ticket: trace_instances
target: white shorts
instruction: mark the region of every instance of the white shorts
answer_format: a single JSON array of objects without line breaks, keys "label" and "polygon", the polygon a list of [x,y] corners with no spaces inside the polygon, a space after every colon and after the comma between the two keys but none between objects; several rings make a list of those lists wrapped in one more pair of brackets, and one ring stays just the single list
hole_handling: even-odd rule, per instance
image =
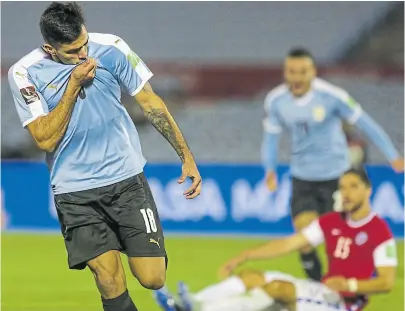
[{"label": "white shorts", "polygon": [[265,273],[265,278],[267,283],[276,280],[287,281],[292,283],[295,285],[297,300],[296,311],[347,311],[344,303],[340,295],[321,283],[302,279],[298,279],[289,275],[277,272],[269,272],[271,271]]}]

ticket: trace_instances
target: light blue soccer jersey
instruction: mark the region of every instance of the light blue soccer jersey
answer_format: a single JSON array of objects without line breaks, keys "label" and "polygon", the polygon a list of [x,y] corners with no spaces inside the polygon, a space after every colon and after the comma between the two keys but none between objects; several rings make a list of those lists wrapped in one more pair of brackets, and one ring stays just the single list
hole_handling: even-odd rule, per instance
[{"label": "light blue soccer jersey", "polygon": [[297,178],[310,181],[324,181],[337,178],[350,167],[349,151],[347,141],[343,130],[341,121],[344,119],[360,128],[367,136],[384,154],[389,161],[399,158],[399,154],[385,132],[364,112],[359,104],[345,91],[319,78],[313,80],[311,90],[306,94],[299,98],[294,97],[286,85],[281,85],[270,92],[265,99],[265,109],[268,117],[263,121],[264,129],[264,137],[262,149],[263,162],[267,170],[274,170],[277,163],[277,150],[279,135],[283,127],[289,131],[292,137],[291,154],[291,175]]},{"label": "light blue soccer jersey", "polygon": [[[54,152],[46,154],[46,160],[50,170],[51,184],[55,194],[65,193],[101,187],[118,182],[142,172],[146,161],[142,154],[138,133],[128,113],[121,103],[121,87],[132,96],[136,95],[153,75],[143,62],[122,39],[114,35],[89,33],[88,56],[96,59],[97,65],[95,78],[91,85],[85,88],[86,98],[78,98],[65,134]],[[53,61],[42,49],[38,48],[27,55],[9,69],[9,82],[19,116],[24,127],[40,116],[46,115],[56,107],[63,95],[72,72],[76,65],[67,65]]]}]

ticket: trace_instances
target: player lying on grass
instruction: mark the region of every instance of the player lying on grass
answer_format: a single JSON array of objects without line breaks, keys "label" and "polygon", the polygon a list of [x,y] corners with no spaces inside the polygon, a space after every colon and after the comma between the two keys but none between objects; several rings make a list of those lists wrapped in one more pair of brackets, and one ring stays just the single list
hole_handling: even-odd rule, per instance
[{"label": "player lying on grass", "polygon": [[[270,307],[275,308],[273,301],[282,304],[286,310],[301,311],[362,310],[367,303],[369,294],[388,293],[394,285],[397,262],[395,242],[387,224],[372,211],[369,201],[371,193],[371,184],[365,171],[350,169],[339,179],[339,188],[343,201],[343,213],[333,212],[323,215],[302,231],[286,238],[272,241],[258,248],[244,251],[221,267],[220,276],[228,278],[195,294],[188,295],[185,285],[180,284],[180,302],[170,309],[170,305],[173,301],[165,289],[155,293],[161,305],[168,311],[177,310],[228,311],[259,311]],[[278,277],[271,273],[244,269],[234,276],[230,276],[238,266],[249,261],[276,258],[296,251],[305,246],[317,246],[325,242],[329,269],[321,283]],[[241,296],[249,290],[251,295]],[[338,299],[332,294],[339,293]]]}]

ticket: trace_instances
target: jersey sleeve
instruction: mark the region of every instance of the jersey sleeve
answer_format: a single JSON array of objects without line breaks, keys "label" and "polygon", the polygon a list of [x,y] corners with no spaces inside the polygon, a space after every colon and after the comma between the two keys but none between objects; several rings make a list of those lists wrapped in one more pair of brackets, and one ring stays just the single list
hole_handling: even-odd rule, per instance
[{"label": "jersey sleeve", "polygon": [[398,264],[396,248],[396,244],[394,239],[389,239],[376,247],[373,253],[373,259],[375,268],[376,267],[396,267]]},{"label": "jersey sleeve", "polygon": [[341,118],[346,119],[349,123],[353,124],[362,116],[363,112],[363,111],[359,103],[345,91],[344,90],[340,90],[336,93],[337,103],[337,110]]},{"label": "jersey sleeve", "polygon": [[271,91],[266,97],[264,105],[266,116],[264,120],[263,119],[263,124],[264,130],[268,133],[273,134],[277,134],[281,132],[282,130],[282,126],[276,110],[276,106],[274,102],[274,97]]},{"label": "jersey sleeve", "polygon": [[116,40],[114,41],[114,45],[120,52],[117,58],[117,64],[115,69],[120,85],[127,91],[130,96],[135,96],[144,86],[150,79],[154,75],[142,60],[128,45],[122,38],[116,37]]},{"label": "jersey sleeve", "polygon": [[39,117],[48,114],[49,110],[46,102],[42,95],[36,88],[34,84],[30,81],[27,69],[17,64],[10,68],[8,75],[8,80],[13,97],[13,99],[21,122],[24,128]]},{"label": "jersey sleeve", "polygon": [[301,232],[311,245],[315,247],[323,243],[325,239],[323,231],[321,226],[319,220],[314,220],[308,227],[304,228]]},{"label": "jersey sleeve", "polygon": [[375,247],[373,253],[373,259],[375,267],[380,267],[391,266],[395,267],[398,264],[396,248],[396,244],[389,227],[387,223],[386,224],[382,219],[380,223],[381,224],[380,228],[375,228],[375,230],[378,234],[375,239]]}]

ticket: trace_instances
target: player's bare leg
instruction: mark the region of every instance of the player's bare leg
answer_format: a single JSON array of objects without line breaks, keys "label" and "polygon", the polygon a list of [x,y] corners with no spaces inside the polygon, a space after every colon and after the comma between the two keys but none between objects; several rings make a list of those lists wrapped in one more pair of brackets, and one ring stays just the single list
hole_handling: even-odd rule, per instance
[{"label": "player's bare leg", "polygon": [[119,252],[115,250],[111,250],[87,262],[87,265],[93,274],[98,288],[102,297],[103,307],[105,311],[137,311],[137,310],[128,293],[126,283],[126,278]]},{"label": "player's bare leg", "polygon": [[[322,276],[321,265],[320,261],[316,252],[312,247],[305,247],[300,250],[301,260],[305,271],[308,277],[316,281],[320,281]],[[309,225],[315,220],[319,217],[318,213],[314,211],[306,211],[300,213],[294,217],[293,221],[296,232],[300,231]]]},{"label": "player's bare leg", "polygon": [[164,286],[166,279],[166,257],[130,257],[128,260],[130,268],[132,273],[138,280],[140,284],[144,287],[148,289],[156,290],[161,288]]}]

